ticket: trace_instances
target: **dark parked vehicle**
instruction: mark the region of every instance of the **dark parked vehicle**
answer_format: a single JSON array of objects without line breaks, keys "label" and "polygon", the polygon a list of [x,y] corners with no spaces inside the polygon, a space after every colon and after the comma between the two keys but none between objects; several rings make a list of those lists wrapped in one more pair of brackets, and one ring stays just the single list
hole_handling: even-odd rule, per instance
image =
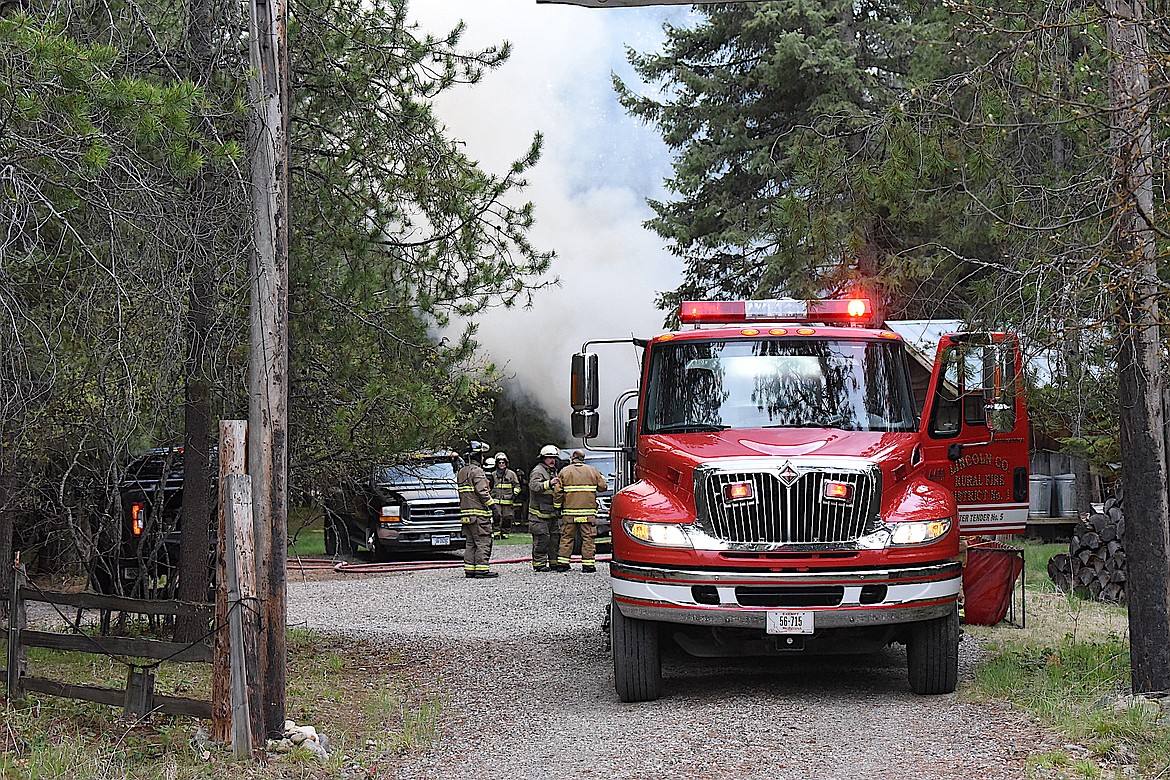
[{"label": "dark parked vehicle", "polygon": [[456,452],[442,451],[413,455],[405,463],[375,466],[368,477],[357,480],[348,480],[326,501],[325,524],[325,546],[327,555],[352,554],[360,547],[364,548],[377,560],[386,559],[393,552],[411,551],[418,552],[461,550],[465,544],[459,513],[459,499],[455,476]]},{"label": "dark parked vehicle", "polygon": [[[118,592],[137,597],[168,596],[174,593],[179,557],[184,463],[182,446],[154,448],[130,463],[120,484],[121,516],[112,570],[95,577],[97,587],[104,592]],[[118,586],[108,580],[111,576],[117,579]]]}]

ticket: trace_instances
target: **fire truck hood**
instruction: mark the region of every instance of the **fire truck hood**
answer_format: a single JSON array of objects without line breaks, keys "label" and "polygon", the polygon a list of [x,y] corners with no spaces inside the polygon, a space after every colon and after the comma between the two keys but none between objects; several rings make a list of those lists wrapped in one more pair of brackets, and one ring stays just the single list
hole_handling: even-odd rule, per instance
[{"label": "fire truck hood", "polygon": [[682,460],[692,460],[695,464],[716,459],[731,459],[761,457],[788,458],[806,456],[827,457],[844,456],[883,461],[904,456],[917,440],[915,433],[854,431],[820,428],[778,428],[771,429],[731,430],[719,432],[664,435],[650,437],[655,443],[650,446],[651,452],[676,453]]}]

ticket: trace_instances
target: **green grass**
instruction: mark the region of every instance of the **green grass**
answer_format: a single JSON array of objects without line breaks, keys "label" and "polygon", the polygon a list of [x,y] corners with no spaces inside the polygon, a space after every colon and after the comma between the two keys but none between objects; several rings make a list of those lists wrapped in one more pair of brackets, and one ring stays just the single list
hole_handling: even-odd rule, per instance
[{"label": "green grass", "polygon": [[310,508],[297,507],[290,510],[288,526],[288,555],[303,557],[321,557],[325,555],[323,522],[321,514]]},{"label": "green grass", "polygon": [[515,533],[509,532],[506,539],[501,540],[496,538],[495,545],[514,546],[524,546],[530,548],[532,543],[532,539],[531,535],[524,533]]},{"label": "green grass", "polygon": [[[313,725],[330,738],[335,750],[327,764],[319,763],[304,751],[270,755],[268,766],[235,762],[229,748],[215,747],[209,759],[199,754],[190,741],[201,722],[187,717],[155,715],[132,721],[122,720],[121,708],[32,694],[23,703],[6,707],[0,720],[0,777],[16,780],[211,780],[306,778],[312,780],[348,776],[347,766],[377,764],[384,753],[404,753],[437,740],[439,719],[444,706],[443,698],[415,689],[394,672],[403,659],[381,646],[293,629],[288,632],[289,659],[286,716],[300,724]],[[30,649],[30,663],[39,675],[72,682],[105,685],[124,685],[125,666],[103,657]],[[156,690],[166,692],[209,685],[210,666],[197,664],[163,664]],[[210,692],[199,688],[184,695],[205,699]]]},{"label": "green grass", "polygon": [[1131,706],[1128,638],[1115,630],[1105,634],[1100,626],[1125,627],[1124,607],[1087,601],[1058,592],[1046,573],[1050,556],[1067,550],[1067,544],[1030,544],[1026,545],[1025,570],[1028,593],[1028,629],[1022,631],[1004,626],[993,629],[968,628],[972,637],[985,643],[992,652],[976,671],[975,694],[991,700],[1007,701],[1026,710],[1069,741],[1087,748],[1090,757],[1060,751],[1032,756],[1028,764],[1036,770],[1058,768],[1067,776],[1079,778],[1112,777],[1119,766],[1137,766],[1140,777],[1170,776],[1170,723],[1153,704]]},{"label": "green grass", "polygon": [[1049,559],[1058,553],[1068,553],[1068,543],[1032,543],[1025,543],[1025,567],[1024,571],[1029,589],[1036,588],[1054,593],[1056,589],[1047,573],[1047,566]]}]

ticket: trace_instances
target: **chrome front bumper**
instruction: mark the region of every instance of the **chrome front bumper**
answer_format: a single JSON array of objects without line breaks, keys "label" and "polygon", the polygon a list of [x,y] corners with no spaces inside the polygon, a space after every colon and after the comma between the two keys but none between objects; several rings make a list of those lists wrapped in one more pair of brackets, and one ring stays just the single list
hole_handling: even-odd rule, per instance
[{"label": "chrome front bumper", "polygon": [[[767,612],[779,609],[813,612],[817,629],[871,626],[915,622],[949,614],[955,607],[961,583],[961,565],[954,561],[915,567],[817,572],[725,572],[672,570],[649,566],[614,562],[610,567],[614,600],[623,615],[632,618],[691,625],[766,629]],[[746,606],[740,603],[741,595],[761,592],[782,593],[787,589],[797,592],[809,588],[841,588],[840,601],[832,605]],[[707,597],[702,602],[696,598],[696,588],[702,588]]]}]

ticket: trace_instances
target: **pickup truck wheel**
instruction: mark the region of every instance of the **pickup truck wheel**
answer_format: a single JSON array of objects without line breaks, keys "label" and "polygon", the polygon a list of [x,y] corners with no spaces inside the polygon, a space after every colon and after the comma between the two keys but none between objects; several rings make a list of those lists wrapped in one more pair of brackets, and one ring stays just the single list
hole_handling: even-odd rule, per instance
[{"label": "pickup truck wheel", "polygon": [[912,624],[910,638],[907,644],[908,678],[912,692],[921,695],[932,695],[952,693],[956,689],[958,676],[958,658],[959,626],[957,608],[947,615]]},{"label": "pickup truck wheel", "polygon": [[325,515],[324,526],[324,542],[325,554],[331,556],[350,556],[353,552],[353,546],[345,520],[337,514],[327,511]]},{"label": "pickup truck wheel", "polygon": [[378,542],[376,528],[370,527],[367,532],[365,545],[371,556],[371,559],[375,562],[384,562],[389,560],[389,554]]},{"label": "pickup truck wheel", "polygon": [[661,686],[661,665],[658,623],[626,617],[622,614],[615,601],[610,602],[610,626],[615,685],[620,700],[624,702],[652,701],[659,698]]}]

